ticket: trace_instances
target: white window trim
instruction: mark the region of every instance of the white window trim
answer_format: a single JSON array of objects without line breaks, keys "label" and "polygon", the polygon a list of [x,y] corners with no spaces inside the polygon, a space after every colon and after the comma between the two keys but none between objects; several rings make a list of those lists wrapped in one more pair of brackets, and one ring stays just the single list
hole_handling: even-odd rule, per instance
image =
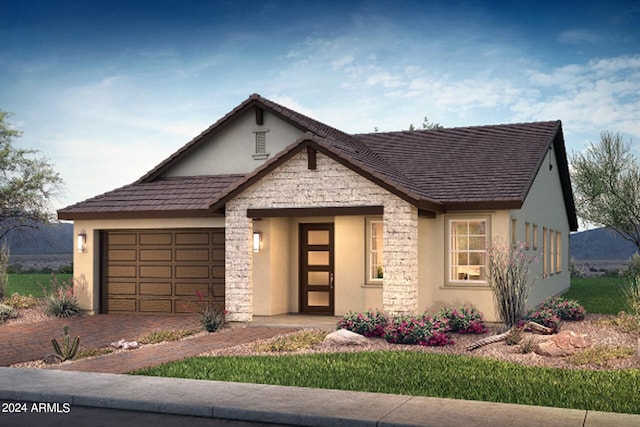
[{"label": "white window trim", "polygon": [[[371,229],[372,225],[378,223],[383,224],[383,217],[366,217],[365,220],[365,285],[382,285],[384,279],[371,277],[370,273],[371,273],[372,258],[371,241],[372,236]],[[384,245],[381,251],[384,258]],[[383,239],[383,246],[384,244],[384,237]],[[384,224],[383,229],[384,231]],[[383,263],[384,266],[384,260]]]},{"label": "white window trim", "polygon": [[451,276],[452,265],[451,238],[451,223],[457,221],[485,221],[485,234],[486,232],[485,242],[487,246],[491,244],[491,215],[471,215],[469,216],[451,216],[446,218],[445,223],[445,275],[445,285],[452,287],[460,287],[469,286],[476,287],[489,286],[488,278],[489,274],[488,255],[485,255],[485,280],[454,280]]}]

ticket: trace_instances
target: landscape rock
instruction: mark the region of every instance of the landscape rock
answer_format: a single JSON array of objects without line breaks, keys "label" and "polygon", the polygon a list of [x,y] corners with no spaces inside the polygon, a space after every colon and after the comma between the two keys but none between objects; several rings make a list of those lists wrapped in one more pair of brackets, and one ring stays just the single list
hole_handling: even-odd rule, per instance
[{"label": "landscape rock", "polygon": [[120,340],[116,342],[111,342],[111,346],[117,349],[135,349],[139,347],[139,344],[135,341],[128,342],[123,339]]},{"label": "landscape rock", "polygon": [[562,331],[549,339],[538,343],[534,348],[534,352],[540,355],[550,357],[565,357],[574,354],[583,349],[590,347],[592,344],[592,340],[585,334],[577,334],[572,331]]},{"label": "landscape rock", "polygon": [[365,345],[369,342],[367,338],[359,334],[349,331],[345,329],[340,329],[327,335],[322,343],[328,344],[337,345]]}]

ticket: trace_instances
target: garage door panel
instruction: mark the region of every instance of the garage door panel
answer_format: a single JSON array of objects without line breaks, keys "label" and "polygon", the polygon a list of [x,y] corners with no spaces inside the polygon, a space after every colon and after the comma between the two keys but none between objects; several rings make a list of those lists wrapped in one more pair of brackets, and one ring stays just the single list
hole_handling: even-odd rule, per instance
[{"label": "garage door panel", "polygon": [[133,278],[137,277],[136,265],[111,265],[108,267],[107,276],[110,278]]},{"label": "garage door panel", "polygon": [[201,283],[176,283],[175,288],[175,295],[180,296],[190,296],[194,297],[198,295],[198,292],[202,297],[206,298],[210,296],[209,291],[209,283],[205,282]]},{"label": "garage door panel", "polygon": [[209,261],[209,248],[202,248],[200,249],[176,249],[176,262],[196,262]]},{"label": "garage door panel", "polygon": [[168,262],[172,261],[172,249],[140,249],[140,261],[163,261]]},{"label": "garage door panel", "polygon": [[144,283],[140,283],[140,295],[149,295],[168,296],[172,296],[172,287],[173,287],[171,282],[165,283],[146,283],[142,282]]},{"label": "garage door panel", "polygon": [[137,244],[137,233],[112,233],[109,237],[110,244],[115,245],[128,246],[132,246]]},{"label": "garage door panel", "polygon": [[189,278],[196,279],[209,279],[209,267],[206,265],[201,265],[199,266],[176,266],[176,278],[181,279]]},{"label": "garage door panel", "polygon": [[109,298],[107,301],[107,307],[109,312],[133,312],[137,311],[136,308],[136,298]]},{"label": "garage door panel", "polygon": [[109,295],[136,295],[136,282],[116,282],[114,281],[109,283]]},{"label": "garage door panel", "polygon": [[145,313],[172,313],[173,308],[171,299],[142,299],[142,298],[138,301],[139,307],[139,311]]},{"label": "garage door panel", "polygon": [[139,277],[142,278],[165,278],[170,279],[172,276],[172,269],[170,265],[141,265],[139,269],[140,270]]},{"label": "garage door panel", "polygon": [[129,261],[133,262],[137,261],[137,251],[134,249],[111,249],[108,253],[109,259],[112,261]]},{"label": "garage door panel", "polygon": [[[106,312],[177,313],[199,312],[205,305],[214,305],[224,310],[225,287],[224,282],[224,229],[172,230],[121,230],[104,232],[103,262],[102,310]],[[197,299],[198,291],[204,300]]]},{"label": "garage door panel", "polygon": [[176,233],[176,245],[209,245],[210,238],[208,232],[192,232],[190,233]]},{"label": "garage door panel", "polygon": [[139,239],[141,245],[172,245],[172,233],[141,233]]}]

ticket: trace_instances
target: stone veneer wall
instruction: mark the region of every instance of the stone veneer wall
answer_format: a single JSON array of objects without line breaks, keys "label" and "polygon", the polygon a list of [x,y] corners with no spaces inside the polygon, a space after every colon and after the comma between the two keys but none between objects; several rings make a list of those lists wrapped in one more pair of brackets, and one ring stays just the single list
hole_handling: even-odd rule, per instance
[{"label": "stone veneer wall", "polygon": [[225,257],[226,305],[229,321],[250,321],[253,315],[252,264],[253,254],[251,241],[252,229],[252,219],[247,217],[247,208],[294,208],[368,206],[384,206],[384,262],[383,309],[390,314],[416,313],[418,306],[418,217],[417,208],[328,157],[317,153],[317,169],[311,171],[307,166],[307,155],[305,151],[297,154],[239,195],[227,203],[225,219],[226,235]]}]

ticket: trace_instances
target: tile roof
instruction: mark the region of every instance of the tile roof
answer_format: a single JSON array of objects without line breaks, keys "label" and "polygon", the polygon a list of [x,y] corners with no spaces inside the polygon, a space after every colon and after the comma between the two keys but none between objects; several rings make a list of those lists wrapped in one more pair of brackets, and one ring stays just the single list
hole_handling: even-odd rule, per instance
[{"label": "tile roof", "polygon": [[220,175],[214,176],[172,177],[158,179],[149,183],[134,183],[59,210],[58,215],[60,219],[72,219],[95,218],[107,215],[111,218],[117,217],[119,212],[122,217],[141,216],[161,217],[180,216],[211,216],[210,205],[214,201],[226,193],[226,189],[234,182],[243,177],[243,175]]},{"label": "tile roof", "polygon": [[[520,208],[549,149],[553,146],[558,161],[567,211],[572,228],[577,226],[560,121],[527,123],[351,135],[254,94],[133,184],[60,210],[59,219],[71,219],[141,215],[162,216],[183,214],[187,212],[204,215],[222,207],[224,203],[294,153],[308,147],[321,151],[423,209],[438,212],[461,209]],[[162,173],[242,113],[252,108],[263,108],[306,133],[290,146],[248,175],[235,175],[161,178]]]}]

